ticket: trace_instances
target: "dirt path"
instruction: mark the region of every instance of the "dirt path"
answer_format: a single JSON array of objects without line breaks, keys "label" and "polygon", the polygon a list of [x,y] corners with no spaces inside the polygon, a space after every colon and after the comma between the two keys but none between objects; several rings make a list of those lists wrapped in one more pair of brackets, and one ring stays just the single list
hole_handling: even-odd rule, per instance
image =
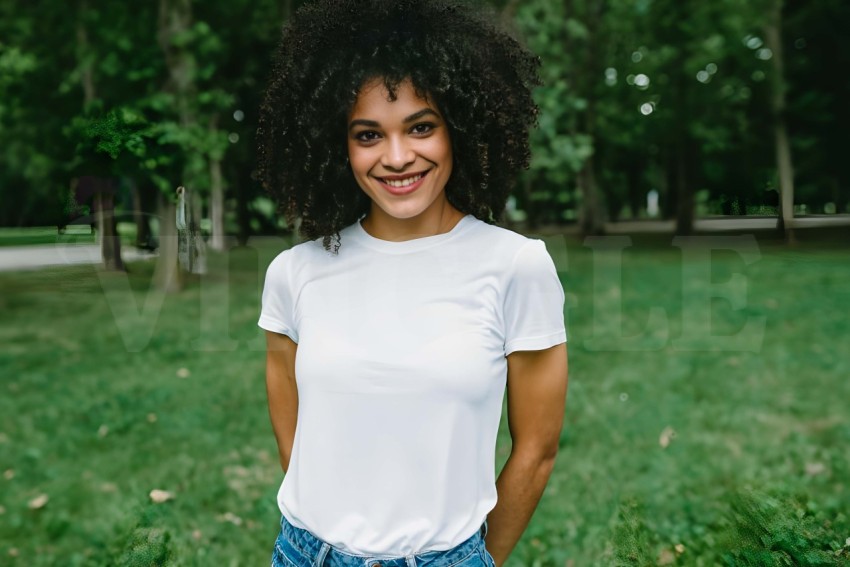
[{"label": "dirt path", "polygon": [[[96,244],[71,244],[57,243],[52,244],[0,247],[0,271],[32,270],[52,266],[83,264],[97,264],[101,262],[100,246]],[[122,247],[122,257],[124,261],[135,261],[140,259],[155,258],[154,254],[142,252],[133,247]]]}]

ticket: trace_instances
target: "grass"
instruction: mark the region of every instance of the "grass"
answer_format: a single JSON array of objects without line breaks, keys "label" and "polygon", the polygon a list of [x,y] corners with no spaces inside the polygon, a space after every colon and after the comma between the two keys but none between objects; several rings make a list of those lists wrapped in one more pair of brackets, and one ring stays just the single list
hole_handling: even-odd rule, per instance
[{"label": "grass", "polygon": [[[789,248],[768,239],[705,239],[675,248],[668,237],[637,239],[620,252],[625,240],[587,241],[550,237],[546,239],[565,285],[570,343],[570,385],[561,452],[546,494],[508,566],[669,565],[846,565],[845,539],[850,537],[850,411],[850,360],[843,351],[850,338],[850,267],[846,232]],[[267,565],[280,520],[274,497],[281,478],[265,404],[263,342],[256,325],[262,270],[285,241],[269,239],[210,258],[211,274],[190,280],[182,293],[162,300],[147,293],[153,264],[131,263],[129,276],[103,273],[88,265],[0,275],[0,392],[0,564],[33,567],[52,565]],[[510,447],[504,419],[497,454],[501,465]],[[148,496],[152,489],[168,490],[175,498],[157,505]],[[711,242],[722,249],[707,256],[694,246]],[[710,298],[713,290],[733,295],[732,300]]]},{"label": "grass", "polygon": [[95,243],[95,235],[91,230],[90,225],[69,225],[63,234],[58,233],[56,226],[40,227],[22,227],[16,228],[0,227],[0,247],[64,243]]}]

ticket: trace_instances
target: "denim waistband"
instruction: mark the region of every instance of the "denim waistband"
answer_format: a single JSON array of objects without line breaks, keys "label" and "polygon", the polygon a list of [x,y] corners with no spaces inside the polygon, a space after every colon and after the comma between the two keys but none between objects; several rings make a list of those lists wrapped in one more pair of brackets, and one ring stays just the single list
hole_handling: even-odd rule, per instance
[{"label": "denim waistband", "polygon": [[319,539],[310,532],[294,526],[282,516],[281,523],[283,537],[305,557],[310,558],[312,565],[327,567],[437,567],[454,564],[476,552],[483,542],[487,532],[486,520],[477,532],[453,548],[441,551],[428,551],[405,556],[355,555],[341,550]]}]

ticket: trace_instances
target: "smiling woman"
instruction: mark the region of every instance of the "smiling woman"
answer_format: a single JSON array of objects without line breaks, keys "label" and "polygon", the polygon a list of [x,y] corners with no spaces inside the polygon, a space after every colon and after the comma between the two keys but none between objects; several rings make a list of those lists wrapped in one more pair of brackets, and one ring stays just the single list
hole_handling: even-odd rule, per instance
[{"label": "smiling woman", "polygon": [[397,241],[446,232],[464,216],[446,200],[445,187],[452,172],[452,151],[448,128],[438,110],[427,100],[417,95],[409,79],[400,84],[393,100],[381,79],[375,79],[363,86],[351,113],[349,127],[348,152],[352,171],[359,186],[371,199],[372,205],[367,217],[361,224],[372,235],[385,240]]},{"label": "smiling woman", "polygon": [[[376,0],[329,0],[307,3],[286,26],[260,113],[258,178],[273,197],[291,226],[300,218],[300,235],[310,240],[321,237],[324,248],[338,250],[340,231],[373,210],[372,199],[353,175],[348,163],[351,141],[352,112],[373,89],[374,102],[393,102],[402,83],[408,85],[423,104],[412,113],[428,108],[435,114],[419,117],[411,134],[422,135],[431,128],[450,139],[453,169],[445,181],[446,200],[457,210],[493,225],[501,216],[518,172],[529,164],[528,131],[536,123],[537,109],[530,90],[538,83],[539,59],[493,23],[497,20],[465,3]],[[374,124],[376,116],[356,116],[368,123],[358,125],[361,141],[382,138]],[[407,173],[387,170],[385,177]],[[442,227],[428,226],[432,234]],[[377,86],[383,81],[386,94]]]},{"label": "smiling woman", "polygon": [[[290,222],[300,217],[303,242],[281,252],[267,269],[259,323],[267,334],[266,379],[270,415],[285,475],[278,492],[281,523],[271,565],[386,567],[501,566],[525,529],[551,473],[560,436],[567,383],[566,333],[563,316],[564,292],[544,243],[496,226],[517,172],[528,164],[528,130],[537,118],[530,90],[537,81],[537,59],[483,15],[461,5],[435,0],[321,0],[304,5],[286,28],[261,113],[259,176]],[[495,444],[506,389],[513,446],[511,456],[496,479]]]}]

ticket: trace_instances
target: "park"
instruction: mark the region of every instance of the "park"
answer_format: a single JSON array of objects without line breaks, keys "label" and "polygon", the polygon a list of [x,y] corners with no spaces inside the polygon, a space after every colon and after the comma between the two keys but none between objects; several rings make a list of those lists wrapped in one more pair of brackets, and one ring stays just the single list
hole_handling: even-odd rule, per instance
[{"label": "park", "polygon": [[[850,63],[850,7],[836,1],[746,0],[494,0],[481,5],[509,24],[540,58],[539,123],[531,135],[532,160],[495,223],[544,242],[563,285],[569,354],[569,389],[556,466],[535,514],[506,567],[680,566],[850,566],[850,318],[850,176],[844,167],[850,84],[834,77]],[[283,477],[268,413],[263,332],[257,325],[265,270],[275,255],[299,243],[299,221],[283,216],[254,178],[257,109],[280,27],[300,7],[299,0],[216,3],[164,0],[156,4],[43,1],[0,8],[0,430],[0,566],[266,565],[281,518],[274,496]],[[503,409],[494,466],[498,472],[510,454],[511,437]],[[44,25],[57,31],[47,40],[38,31]]]}]

